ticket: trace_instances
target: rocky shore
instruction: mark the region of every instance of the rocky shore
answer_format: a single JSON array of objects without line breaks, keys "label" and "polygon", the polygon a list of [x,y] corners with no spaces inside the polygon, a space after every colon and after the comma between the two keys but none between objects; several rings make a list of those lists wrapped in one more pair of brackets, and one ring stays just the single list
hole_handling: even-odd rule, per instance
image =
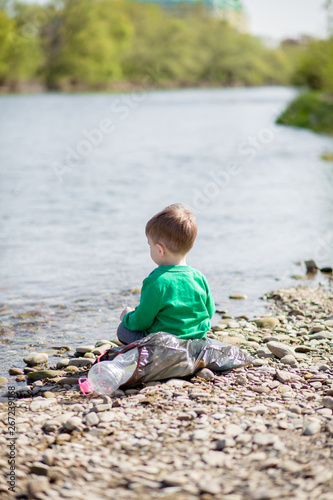
[{"label": "rocky shore", "polygon": [[[254,356],[254,364],[218,375],[204,368],[189,380],[173,379],[115,393],[111,396],[84,396],[79,392],[77,381],[79,375],[86,372],[97,355],[111,344],[107,341],[100,341],[94,346],[79,346],[74,355],[61,346],[57,366],[45,368],[46,353],[34,353],[25,358],[26,370],[12,369],[10,375],[21,380],[27,378],[27,385],[12,392],[8,384],[9,402],[0,403],[1,450],[0,465],[0,494],[2,499],[97,499],[232,500],[259,500],[282,499],[309,500],[333,500],[333,294],[323,288],[296,287],[273,292],[265,296],[270,310],[265,317],[250,319],[244,316],[235,319],[221,310],[221,321],[212,328],[210,336],[239,346]],[[11,472],[7,457],[10,449],[14,449],[14,464]],[[10,492],[11,479],[15,485]]]}]

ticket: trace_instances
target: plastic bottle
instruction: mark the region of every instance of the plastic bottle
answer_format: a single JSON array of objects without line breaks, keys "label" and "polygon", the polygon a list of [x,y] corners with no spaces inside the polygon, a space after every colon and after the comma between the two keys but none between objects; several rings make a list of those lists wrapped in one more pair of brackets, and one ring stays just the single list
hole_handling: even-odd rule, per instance
[{"label": "plastic bottle", "polygon": [[102,361],[93,365],[88,373],[88,379],[80,379],[79,382],[81,391],[85,394],[90,394],[94,392],[101,394],[111,394],[130,379],[134,372],[137,366],[138,357],[139,353],[137,347],[117,356],[111,361]]}]

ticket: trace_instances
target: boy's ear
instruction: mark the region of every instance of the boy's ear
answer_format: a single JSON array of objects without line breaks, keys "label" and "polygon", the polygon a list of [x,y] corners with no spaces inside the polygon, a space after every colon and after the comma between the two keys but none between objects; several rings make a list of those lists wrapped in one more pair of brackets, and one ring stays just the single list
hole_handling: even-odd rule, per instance
[{"label": "boy's ear", "polygon": [[163,244],[159,243],[157,243],[156,246],[158,249],[159,254],[162,258],[165,254],[165,246]]}]

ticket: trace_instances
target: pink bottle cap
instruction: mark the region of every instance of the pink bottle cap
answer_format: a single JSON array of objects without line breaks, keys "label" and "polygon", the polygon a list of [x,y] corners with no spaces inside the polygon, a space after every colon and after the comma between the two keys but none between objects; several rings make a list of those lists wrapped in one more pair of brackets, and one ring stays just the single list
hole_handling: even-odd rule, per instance
[{"label": "pink bottle cap", "polygon": [[89,395],[93,393],[93,389],[91,384],[87,377],[83,377],[85,378],[80,378],[78,379],[79,385],[81,392],[85,395]]}]

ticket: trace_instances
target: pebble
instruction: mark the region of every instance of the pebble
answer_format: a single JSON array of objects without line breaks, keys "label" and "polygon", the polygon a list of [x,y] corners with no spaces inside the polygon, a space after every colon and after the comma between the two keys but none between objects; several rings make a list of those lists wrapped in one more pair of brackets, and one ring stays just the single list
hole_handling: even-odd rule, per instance
[{"label": "pebble", "polygon": [[326,396],[322,398],[322,405],[326,408],[333,409],[333,397],[330,396]]},{"label": "pebble", "polygon": [[9,369],[9,374],[13,376],[19,375],[23,375],[24,373],[24,371],[22,369],[13,367]]},{"label": "pebble", "polygon": [[280,342],[275,341],[271,341],[266,344],[268,349],[277,357],[280,359],[288,355],[290,355],[294,357],[294,353],[292,349],[288,346]]},{"label": "pebble", "polygon": [[79,346],[76,348],[76,352],[80,354],[83,354],[88,353],[93,351],[95,347],[94,345],[86,345],[82,346]]},{"label": "pebble", "polygon": [[56,403],[57,403],[57,398],[51,398],[43,399],[45,398],[41,399],[35,399],[35,400],[31,402],[29,409],[33,412],[44,410],[50,406]]},{"label": "pebble", "polygon": [[236,300],[243,300],[247,299],[247,295],[238,293],[234,294],[233,294],[229,296],[229,299]]},{"label": "pebble", "polygon": [[321,429],[321,422],[317,420],[315,421],[313,421],[306,424],[303,431],[303,435],[310,436],[319,433]]},{"label": "pebble", "polygon": [[195,373],[195,376],[203,379],[208,381],[213,379],[215,378],[215,374],[210,370],[208,368],[204,368],[199,370]]},{"label": "pebble", "polygon": [[23,358],[23,360],[29,367],[33,367],[42,364],[46,364],[48,361],[48,356],[46,353],[42,353],[32,352]]},{"label": "pebble", "polygon": [[[29,387],[18,388],[16,401],[17,449],[17,498],[35,498],[40,500],[66,498],[81,500],[85,498],[128,500],[155,498],[185,500],[247,500],[294,497],[298,500],[331,500],[332,460],[330,445],[333,433],[332,408],[333,393],[331,339],[309,339],[309,333],[331,314],[333,302],[324,289],[300,286],[275,292],[270,297],[272,313],[277,319],[274,334],[267,335],[267,327],[259,325],[245,317],[237,317],[237,338],[232,330],[214,331],[214,338],[236,338],[244,350],[267,354],[267,359],[255,359],[251,366],[217,374],[206,378],[196,376],[188,380],[153,381],[142,386],[116,391],[111,398],[94,394],[88,397],[79,394],[76,376],[62,376],[55,379],[28,381]],[[269,342],[283,343],[297,362],[294,366],[285,364],[266,347]],[[7,461],[0,458],[0,495],[7,491],[6,479]],[[0,426],[6,423],[7,408],[4,400],[0,409]],[[28,483],[41,480],[42,488],[35,493],[28,490]],[[87,369],[69,364],[68,358],[61,358],[58,362],[67,359],[68,367],[81,374]],[[43,409],[41,402],[50,400],[51,404]],[[331,333],[328,328],[314,333]],[[31,372],[46,371],[28,367]],[[289,313],[299,310],[305,315]],[[225,318],[226,325],[234,318]],[[100,346],[111,344],[102,340]],[[62,364],[60,371],[68,369]]]},{"label": "pebble", "polygon": [[38,493],[44,493],[49,490],[50,486],[49,480],[45,477],[39,477],[39,478],[31,480],[28,482],[27,487],[28,496],[31,498],[37,498]]},{"label": "pebble", "polygon": [[283,356],[280,360],[281,363],[294,367],[296,367],[298,363],[293,355],[288,354],[288,355]]},{"label": "pebble", "polygon": [[261,328],[274,329],[278,324],[279,326],[280,322],[278,318],[274,317],[261,317],[263,318],[258,318],[254,319],[254,321],[259,328]]},{"label": "pebble", "polygon": [[69,361],[69,366],[81,367],[85,367],[94,363],[94,360],[92,359],[81,357],[83,358],[74,358]]}]

